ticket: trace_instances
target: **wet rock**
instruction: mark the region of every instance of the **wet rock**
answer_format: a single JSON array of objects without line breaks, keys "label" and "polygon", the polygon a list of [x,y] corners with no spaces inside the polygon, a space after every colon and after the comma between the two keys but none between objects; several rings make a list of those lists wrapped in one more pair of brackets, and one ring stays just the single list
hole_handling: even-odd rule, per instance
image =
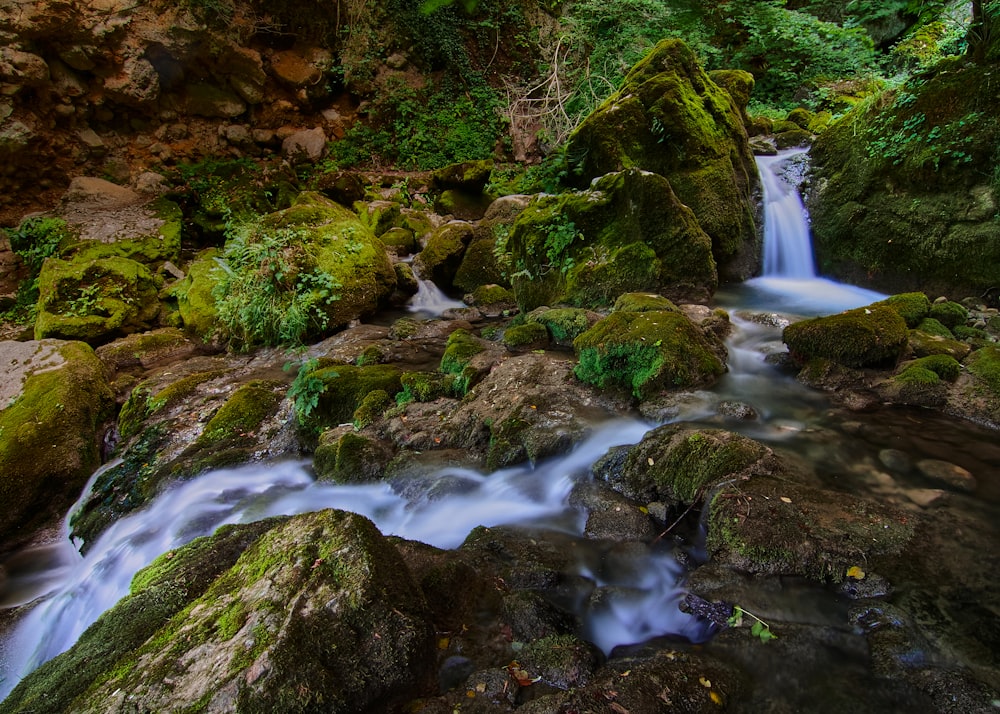
[{"label": "wet rock", "polygon": [[929,479],[942,483],[953,489],[968,492],[974,492],[977,487],[977,480],[968,470],[946,461],[931,459],[918,460],[915,465],[918,471]]},{"label": "wet rock", "polygon": [[884,556],[899,554],[913,535],[913,526],[903,511],[872,501],[845,494],[819,490],[768,477],[757,477],[738,485],[726,486],[715,494],[710,504],[708,549],[714,558],[750,573],[793,574],[840,582],[845,578],[848,568],[864,563],[870,566],[884,561]]},{"label": "wet rock", "polygon": [[584,483],[574,488],[570,498],[570,504],[583,510],[588,514],[583,534],[591,538],[616,541],[635,541],[648,542],[657,536],[657,532],[648,512],[633,501],[621,495],[600,483]]},{"label": "wet rock", "polygon": [[250,708],[305,712],[321,705],[326,711],[343,712],[367,709],[409,699],[426,688],[434,676],[434,661],[425,655],[433,646],[433,632],[424,600],[400,556],[367,519],[353,514],[329,510],[290,518],[261,537],[188,608],[160,626],[161,637],[123,655],[133,658],[134,666],[116,669],[107,682],[81,700],[80,711],[104,711],[116,701],[164,711],[197,703],[206,711],[231,711],[237,701]]},{"label": "wet rock", "polygon": [[887,468],[898,473],[908,473],[912,467],[912,460],[909,455],[902,451],[895,449],[884,449],[878,452],[879,461]]},{"label": "wet rock", "polygon": [[472,224],[462,221],[450,221],[434,231],[423,250],[414,259],[415,272],[422,278],[431,280],[443,289],[447,290],[453,288],[453,282],[460,267],[467,247],[473,236]]},{"label": "wet rock", "polygon": [[903,492],[908,499],[918,506],[925,509],[944,504],[948,498],[948,493],[940,489],[908,489]]},{"label": "wet rock", "polygon": [[719,415],[731,420],[742,421],[751,421],[759,419],[759,415],[755,408],[747,403],[730,400],[719,402],[718,409]]},{"label": "wet rock", "polygon": [[538,678],[543,682],[559,689],[567,690],[586,686],[604,657],[592,644],[583,641],[572,635],[555,635],[536,640],[527,645],[519,654],[520,669],[528,674],[531,679]]},{"label": "wet rock", "polygon": [[815,318],[795,323],[785,328],[782,337],[792,355],[803,362],[814,359],[827,359],[840,365],[853,368],[892,365],[900,358],[907,341],[906,323],[897,311],[887,306],[873,305],[831,316]]},{"label": "wet rock", "polygon": [[96,348],[97,355],[112,373],[155,369],[191,357],[201,349],[180,330],[176,328],[163,328],[149,332],[132,335]]},{"label": "wet rock", "polygon": [[837,592],[855,600],[875,598],[885,598],[892,594],[893,589],[887,578],[877,573],[865,573],[861,579],[849,577],[838,585]]},{"label": "wet rock", "polygon": [[45,340],[36,342],[0,341],[0,363],[4,376],[0,390],[0,492],[5,505],[0,516],[0,541],[5,542],[26,537],[47,519],[64,512],[77,496],[89,475],[101,462],[101,428],[113,411],[113,397],[102,365],[91,348],[82,343]]}]

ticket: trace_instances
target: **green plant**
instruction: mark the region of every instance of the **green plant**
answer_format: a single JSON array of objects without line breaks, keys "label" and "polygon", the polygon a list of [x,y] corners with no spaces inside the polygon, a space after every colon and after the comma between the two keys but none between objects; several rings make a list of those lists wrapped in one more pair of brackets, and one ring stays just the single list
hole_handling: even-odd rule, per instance
[{"label": "green plant", "polygon": [[101,287],[99,284],[92,284],[80,289],[78,297],[68,301],[66,313],[73,316],[82,317],[92,314],[100,299]]},{"label": "green plant", "polygon": [[[318,405],[320,396],[327,390],[326,382],[312,374],[318,368],[318,359],[310,358],[301,364],[287,394],[288,398],[292,400],[297,420],[300,425],[305,425],[308,418]],[[288,362],[284,367],[287,372],[291,368],[292,363]]]},{"label": "green plant", "polygon": [[37,277],[45,259],[55,254],[60,244],[74,235],[64,220],[57,218],[36,216],[24,219],[16,228],[8,233],[12,249],[25,263],[33,277]]},{"label": "green plant", "polygon": [[583,238],[583,234],[576,228],[575,224],[564,215],[560,214],[550,221],[543,229],[546,234],[543,249],[550,265],[557,266],[562,273],[568,272],[574,265],[573,258],[565,252],[576,238]]},{"label": "green plant", "polygon": [[732,613],[726,623],[731,627],[739,627],[743,625],[744,620],[744,616],[748,616],[754,621],[751,627],[751,636],[758,638],[763,644],[778,637],[770,630],[770,625],[757,616],[738,605],[734,605]]},{"label": "green plant", "polygon": [[327,328],[328,318],[325,309],[339,299],[339,284],[333,276],[319,267],[314,256],[308,249],[308,230],[296,227],[273,228],[255,220],[230,224],[227,230],[227,243],[217,271],[218,279],[213,289],[219,320],[237,347],[248,347],[255,344],[297,346],[307,335],[320,333]]}]

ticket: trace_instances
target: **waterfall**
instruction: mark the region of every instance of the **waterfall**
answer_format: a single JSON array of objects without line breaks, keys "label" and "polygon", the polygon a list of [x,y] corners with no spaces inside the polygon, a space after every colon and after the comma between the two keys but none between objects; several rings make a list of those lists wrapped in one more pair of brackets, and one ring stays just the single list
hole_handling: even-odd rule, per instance
[{"label": "waterfall", "polygon": [[409,311],[416,313],[423,313],[438,316],[450,309],[466,308],[464,303],[447,297],[433,281],[418,278],[418,291],[409,302]]},{"label": "waterfall", "polygon": [[783,153],[775,156],[757,157],[757,163],[763,186],[764,224],[764,244],[763,277],[810,279],[816,278],[809,227],[804,206],[796,186],[792,185],[781,173],[789,164],[789,153]]},{"label": "waterfall", "polygon": [[775,156],[759,156],[756,160],[763,187],[764,227],[763,266],[762,275],[737,286],[725,286],[716,293],[716,300],[721,306],[802,315],[827,315],[862,306],[886,298],[880,293],[816,276],[810,230],[805,209],[796,185],[790,181],[792,157],[803,154],[801,148],[780,152]]}]

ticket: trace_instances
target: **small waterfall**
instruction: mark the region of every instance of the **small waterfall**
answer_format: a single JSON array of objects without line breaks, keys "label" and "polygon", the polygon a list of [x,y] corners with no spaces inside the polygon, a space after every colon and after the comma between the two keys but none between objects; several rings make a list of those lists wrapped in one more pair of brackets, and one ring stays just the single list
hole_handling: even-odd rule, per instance
[{"label": "small waterfall", "polygon": [[782,175],[782,169],[788,166],[790,156],[800,152],[784,152],[775,156],[757,156],[757,163],[763,186],[764,218],[764,244],[763,277],[809,279],[816,278],[810,232],[803,203],[797,188]]},{"label": "small waterfall", "polygon": [[442,292],[433,281],[418,278],[418,291],[409,302],[409,311],[416,313],[423,313],[438,316],[448,310],[467,307],[464,303],[450,298]]},{"label": "small waterfall", "polygon": [[727,286],[717,291],[716,300],[723,307],[777,312],[804,316],[832,314],[872,303],[887,297],[881,293],[837,282],[816,275],[810,231],[805,209],[797,188],[789,179],[791,157],[802,154],[802,149],[792,149],[773,156],[761,156],[756,159],[763,186],[764,222],[763,275],[736,286]]}]

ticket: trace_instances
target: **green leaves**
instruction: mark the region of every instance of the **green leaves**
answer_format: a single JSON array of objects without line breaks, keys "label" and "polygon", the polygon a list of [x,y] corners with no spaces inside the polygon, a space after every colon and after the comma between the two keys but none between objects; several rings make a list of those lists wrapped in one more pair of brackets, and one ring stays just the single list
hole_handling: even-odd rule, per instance
[{"label": "green leaves", "polygon": [[757,616],[737,605],[734,605],[732,613],[726,622],[729,626],[734,628],[743,626],[744,620],[744,616],[750,617],[753,621],[750,631],[752,636],[759,639],[762,643],[766,643],[778,636],[771,632],[769,624],[765,622]]}]

